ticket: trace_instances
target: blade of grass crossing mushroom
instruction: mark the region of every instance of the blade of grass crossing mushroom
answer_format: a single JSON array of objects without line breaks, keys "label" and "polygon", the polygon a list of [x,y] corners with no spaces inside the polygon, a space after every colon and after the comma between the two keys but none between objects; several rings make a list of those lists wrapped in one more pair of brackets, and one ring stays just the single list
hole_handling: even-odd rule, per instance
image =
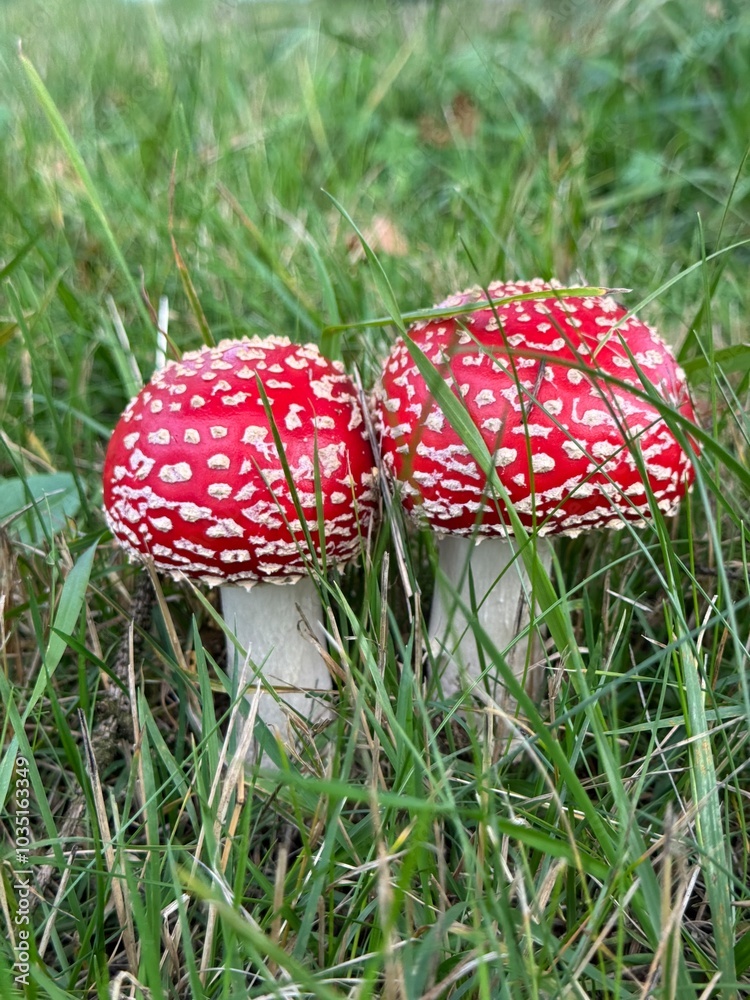
[{"label": "blade of grass crossing mushroom", "polygon": [[[399,313],[401,320],[410,324],[418,321],[445,318],[452,318],[476,311],[480,303],[473,302],[462,306],[426,308],[412,311]],[[371,327],[382,327],[390,325],[394,320],[391,316],[374,318],[325,327],[323,331],[324,335]],[[569,297],[600,296],[626,290],[592,286],[555,289],[557,295]],[[495,307],[516,302],[548,298],[549,291],[539,292],[535,291],[501,298],[489,298],[486,305]]]},{"label": "blade of grass crossing mushroom", "polygon": [[357,390],[366,428],[377,470],[382,500],[385,511],[385,520],[391,533],[391,538],[402,583],[407,600],[407,611],[410,621],[413,620],[412,599],[419,589],[410,564],[406,557],[406,546],[400,505],[394,505],[393,497],[383,468],[376,433],[371,414],[368,408],[359,370],[354,366],[353,377]]},{"label": "blade of grass crossing mushroom", "polygon": [[169,639],[169,645],[174,658],[174,661],[185,674],[189,673],[186,661],[174,622],[155,567],[151,557],[144,557],[143,562],[151,579],[158,610],[162,617],[163,625]]},{"label": "blade of grass crossing mushroom", "polygon": [[[256,384],[269,425],[282,468],[286,482],[290,490],[295,511],[300,522],[311,557],[314,559],[314,547],[297,491],[295,481],[287,460],[284,447],[277,427],[272,408],[262,381],[256,371],[255,376]],[[319,480],[316,480],[316,490],[319,490]],[[316,502],[320,498],[316,497]],[[283,515],[283,511],[279,512]]]},{"label": "blade of grass crossing mushroom", "polygon": [[[263,405],[286,482],[289,488],[294,508],[301,525],[308,551],[304,555],[308,557],[314,568],[321,574],[325,573],[324,533],[320,531],[321,558],[319,562],[304,512],[299,497],[293,475],[290,468],[270,403],[261,379],[256,372],[255,377],[259,395]],[[315,461],[314,484],[316,495],[316,506],[319,526],[322,519],[322,501],[319,462]],[[297,539],[278,501],[274,495],[280,515],[284,519],[286,526],[293,538]],[[299,542],[300,552],[305,552]],[[316,436],[316,459],[317,457],[317,434]]]}]

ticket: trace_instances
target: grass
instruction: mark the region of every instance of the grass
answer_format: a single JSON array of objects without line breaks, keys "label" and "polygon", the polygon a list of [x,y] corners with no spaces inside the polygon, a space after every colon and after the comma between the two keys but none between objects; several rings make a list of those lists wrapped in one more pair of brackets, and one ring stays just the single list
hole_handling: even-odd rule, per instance
[{"label": "grass", "polygon": [[[748,161],[750,10],[728,2],[493,3],[136,3],[9,0],[0,11],[0,357],[0,471],[1,733],[0,997],[300,997],[404,1000],[740,997],[750,993],[748,583],[750,315]],[[338,640],[332,661],[340,689],[335,722],[272,773],[242,772],[226,754],[236,716],[221,679],[221,639],[205,596],[164,579],[155,586],[124,560],[104,527],[99,476],[108,434],[140,379],[154,369],[158,299],[168,296],[173,352],[251,331],[320,342],[372,385],[396,327],[365,320],[421,309],[469,283],[538,275],[634,290],[620,298],[665,333],[686,367],[703,426],[697,483],[678,520],[648,530],[562,541],[540,616],[548,633],[549,695],[542,706],[523,702],[525,740],[511,752],[493,738],[490,714],[448,722],[421,634],[435,573],[433,544],[390,509],[363,562],[330,580],[325,594]],[[31,852],[21,856],[27,790]],[[29,949],[28,984],[16,978],[25,946]],[[354,225],[370,245],[360,254]]]}]

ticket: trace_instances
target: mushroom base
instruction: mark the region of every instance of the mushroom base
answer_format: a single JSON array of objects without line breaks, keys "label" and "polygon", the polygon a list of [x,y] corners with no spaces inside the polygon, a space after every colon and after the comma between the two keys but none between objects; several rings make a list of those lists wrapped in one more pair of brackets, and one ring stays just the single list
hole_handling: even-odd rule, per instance
[{"label": "mushroom base", "polygon": [[[249,589],[238,586],[221,586],[223,619],[252,659],[247,681],[254,687],[255,667],[265,684],[278,689],[278,701],[270,692],[260,695],[258,716],[283,742],[294,741],[297,735],[289,717],[299,716],[307,725],[319,722],[330,714],[325,702],[316,698],[315,692],[330,692],[332,684],[326,665],[319,652],[306,633],[306,621],[320,645],[326,645],[322,631],[323,611],[318,592],[311,578],[302,578],[295,583],[280,585],[260,582]],[[229,639],[227,645],[227,672],[230,678],[237,678],[243,667],[241,655]]]},{"label": "mushroom base", "polygon": [[[431,648],[440,667],[443,694],[447,697],[474,688],[477,694],[483,692],[510,717],[516,713],[516,702],[506,691],[498,672],[486,652],[481,656],[472,628],[456,600],[468,608],[476,605],[478,623],[528,692],[536,701],[540,698],[544,674],[539,636],[517,638],[530,621],[530,584],[523,561],[513,540],[486,537],[478,545],[471,539],[458,536],[447,536],[438,543],[440,571],[433,599],[429,629]],[[550,570],[552,550],[549,541],[537,538],[537,555],[545,569]],[[482,661],[486,670],[483,676]]]}]

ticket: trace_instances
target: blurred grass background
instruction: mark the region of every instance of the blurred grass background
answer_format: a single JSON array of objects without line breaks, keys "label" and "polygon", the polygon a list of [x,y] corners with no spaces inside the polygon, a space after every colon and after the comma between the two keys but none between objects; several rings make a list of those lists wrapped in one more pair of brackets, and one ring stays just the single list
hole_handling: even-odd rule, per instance
[{"label": "blurred grass background", "polygon": [[[459,998],[740,996],[750,984],[747,811],[748,475],[748,248],[750,8],[721,0],[508,2],[148,3],[3,0],[0,10],[0,589],[2,603],[3,860],[0,995],[13,997],[18,906],[12,820],[15,753],[27,754],[33,771],[35,871],[52,864],[35,910],[29,996]],[[377,279],[329,195],[345,206],[381,260],[402,310],[418,309],[474,282],[538,275],[634,290],[619,297],[663,332],[685,363],[707,435],[698,487],[680,520],[653,532],[563,543],[558,552],[561,607],[578,641],[577,660],[550,657],[551,695],[522,753],[509,755],[485,736],[486,716],[462,736],[444,724],[439,692],[425,680],[417,616],[384,556],[399,525],[386,522],[365,564],[332,581],[328,602],[342,631],[340,712],[336,723],[279,775],[226,776],[221,757],[231,707],[221,684],[221,643],[205,605],[185,587],[168,584],[130,664],[139,741],[116,729],[96,774],[86,769],[85,735],[123,710],[121,661],[138,577],[103,533],[99,477],[108,434],[130,395],[153,370],[157,332],[150,311],[168,296],[171,339],[180,351],[201,345],[203,324],[216,340],[255,332],[323,342],[372,385],[394,330],[365,326],[325,340],[325,327],[384,315]],[[434,555],[429,538],[407,533],[409,570],[429,604]],[[38,73],[69,135],[57,134],[30,66]],[[226,802],[212,785],[218,773],[229,783]],[[77,824],[63,825],[78,802]]]}]

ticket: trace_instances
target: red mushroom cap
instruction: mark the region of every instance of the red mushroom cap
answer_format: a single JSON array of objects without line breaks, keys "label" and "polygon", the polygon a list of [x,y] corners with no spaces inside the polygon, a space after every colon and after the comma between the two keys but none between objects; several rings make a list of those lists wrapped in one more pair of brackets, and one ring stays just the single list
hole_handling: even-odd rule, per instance
[{"label": "red mushroom cap", "polygon": [[[460,398],[494,457],[497,472],[524,526],[538,525],[540,532],[574,535],[591,526],[622,527],[627,520],[641,524],[651,516],[647,492],[636,457],[638,451],[657,505],[667,515],[674,513],[695,475],[690,460],[652,403],[600,376],[608,376],[643,392],[645,377],[661,397],[690,421],[695,420],[685,378],[667,346],[652,328],[633,317],[623,321],[626,311],[609,297],[562,297],[554,291],[561,285],[538,280],[490,284],[492,299],[550,290],[550,296],[493,307],[486,304],[486,293],[477,288],[453,295],[437,308],[457,307],[477,302],[479,307],[472,313],[415,324],[408,333]],[[435,529],[458,534],[505,534],[507,513],[500,502],[487,496],[487,483],[469,451],[432,398],[403,340],[399,337],[386,363],[376,395],[384,465],[401,482],[405,506]]]},{"label": "red mushroom cap", "polygon": [[326,360],[314,345],[294,345],[284,337],[222,341],[218,346],[185,354],[180,362],[169,362],[126,408],[110,440],[104,466],[104,505],[109,526],[120,543],[134,554],[150,554],[159,570],[195,577],[209,583],[290,582],[306,572],[309,549],[255,378],[262,382],[316,554],[321,556],[314,466],[318,462],[327,559],[344,563],[355,555],[374,511],[373,458],[355,388],[339,362]]}]

